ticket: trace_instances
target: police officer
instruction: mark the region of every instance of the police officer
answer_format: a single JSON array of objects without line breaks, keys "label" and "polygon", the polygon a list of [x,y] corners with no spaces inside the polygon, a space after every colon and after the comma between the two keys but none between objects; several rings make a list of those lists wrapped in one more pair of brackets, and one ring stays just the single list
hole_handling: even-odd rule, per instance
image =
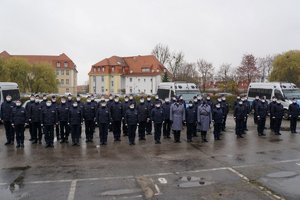
[{"label": "police officer", "polygon": [[[111,104],[112,105],[114,103],[114,99],[112,94],[109,95],[109,101],[108,99],[107,106],[110,111]],[[110,131],[112,131],[112,125],[110,122],[108,129]]]},{"label": "police officer", "polygon": [[[34,94],[31,94],[30,99],[31,100],[27,103],[25,107],[26,113],[29,113],[30,112],[30,108],[33,103],[34,105],[35,99],[35,98]],[[29,129],[30,137],[29,141],[33,141],[33,133],[32,124],[30,121],[29,125]]]},{"label": "police officer", "polygon": [[243,138],[242,133],[243,135],[244,131],[243,126],[246,115],[246,111],[242,101],[240,100],[239,100],[237,105],[235,106],[234,113],[234,119],[236,123],[236,129],[235,127],[236,134],[238,138]]},{"label": "police officer", "polygon": [[79,108],[77,102],[74,102],[72,107],[69,112],[69,115],[68,122],[71,127],[72,144],[72,146],[79,146],[79,139],[81,134],[80,132],[83,118],[82,109]]},{"label": "police officer", "polygon": [[92,98],[88,97],[86,103],[83,107],[83,116],[85,123],[86,143],[94,141],[93,140],[93,132],[95,125],[96,112],[96,108],[94,104],[91,103],[91,99]]},{"label": "police officer", "polygon": [[192,137],[196,134],[197,118],[197,111],[193,102],[191,101],[190,100],[189,105],[188,109],[187,107],[185,112],[186,116],[185,115],[187,130],[187,141],[188,143],[192,142]]},{"label": "police officer", "polygon": [[160,100],[158,95],[155,95],[154,100],[154,105],[156,105],[158,103],[162,104],[162,101]]},{"label": "police officer", "polygon": [[71,109],[73,105],[73,98],[71,94],[68,94],[66,105],[70,108],[68,109]]},{"label": "police officer", "polygon": [[101,145],[107,145],[108,126],[110,123],[111,125],[111,118],[110,111],[105,101],[101,101],[100,103],[100,107],[96,112],[96,121],[98,125],[99,129],[100,146]]},{"label": "police officer", "polygon": [[126,95],[124,98],[124,102],[122,104],[123,113],[124,115],[122,120],[122,124],[123,136],[128,136],[128,127],[126,125],[125,119],[124,119],[126,111],[127,111],[128,108],[129,110],[129,105],[130,105],[128,96]]},{"label": "police officer", "polygon": [[235,101],[234,102],[234,106],[233,104],[234,108],[238,105],[241,100],[241,97],[239,96],[237,96]]},{"label": "police officer", "polygon": [[16,102],[16,106],[17,107],[13,108],[12,114],[12,118],[11,123],[12,121],[12,128],[13,126],[16,134],[17,148],[24,147],[24,135],[25,127],[27,124],[27,120],[26,109],[21,106],[21,102],[22,101],[18,100]]},{"label": "police officer", "polygon": [[270,121],[270,127],[271,131],[274,131],[274,121],[275,121],[273,117],[274,115],[273,111],[275,110],[273,108],[276,104],[276,100],[278,100],[274,97],[272,97],[272,100],[269,104]]},{"label": "police officer", "polygon": [[140,102],[137,106],[138,118],[139,127],[138,125],[139,140],[145,140],[145,130],[147,121],[149,121],[149,112],[148,108],[145,103],[144,97],[142,97],[140,98]]},{"label": "police officer", "polygon": [[129,97],[129,104],[134,104],[136,107],[136,102],[132,94],[130,94]]},{"label": "police officer", "polygon": [[42,98],[42,102],[41,100],[40,104],[43,110],[46,106],[47,99],[47,95],[45,94],[43,94]]},{"label": "police officer", "polygon": [[155,109],[154,107],[151,111],[151,120],[154,124],[154,136],[155,144],[160,144],[161,132],[162,124],[164,121],[164,112],[161,106],[160,102],[157,102],[157,104],[155,104]]},{"label": "police officer", "polygon": [[[53,95],[51,100],[52,106],[56,113],[58,112],[59,104],[58,105],[56,97],[57,96]],[[59,126],[57,122],[55,125],[56,137],[58,142],[60,139],[60,135]]]},{"label": "police officer", "polygon": [[210,105],[205,101],[203,101],[203,103],[198,107],[197,116],[197,121],[199,125],[199,129],[201,133],[202,141],[203,142],[208,142],[206,137],[207,135],[207,131],[209,130],[211,121],[212,119],[212,110]]},{"label": "police officer", "polygon": [[221,107],[221,103],[223,102],[216,104],[215,108],[213,109],[212,116],[212,121],[214,125],[214,139],[216,140],[220,140],[220,134],[222,129],[224,117],[223,109]]},{"label": "police officer", "polygon": [[61,140],[60,143],[68,143],[68,138],[70,131],[70,129],[68,125],[68,116],[70,108],[67,104],[66,102],[66,98],[64,97],[61,98],[61,103],[58,108],[58,120],[60,128],[60,136]]},{"label": "police officer", "polygon": [[42,138],[41,121],[41,114],[43,109],[41,103],[40,105],[40,100],[38,95],[36,95],[35,99],[35,103],[31,105],[30,111],[29,114],[29,122],[33,123],[32,124],[33,138],[32,144],[37,144],[39,141],[39,144],[42,144]]},{"label": "police officer", "polygon": [[249,101],[248,100],[246,96],[242,98],[243,104],[245,108],[245,113],[246,111],[245,115],[245,119],[243,125],[243,130],[245,134],[245,131],[248,131],[247,124],[248,116],[251,110],[251,106]]},{"label": "police officer", "polygon": [[266,119],[267,118],[268,110],[268,104],[265,99],[260,99],[262,100],[258,103],[256,112],[257,114],[257,121],[258,119],[257,124],[258,124],[257,128],[258,134],[260,136],[265,136],[264,132]]},{"label": "police officer", "polygon": [[208,96],[206,98],[206,104],[210,106],[211,110],[213,107],[213,101],[212,103],[211,98],[212,97]]},{"label": "police officer", "polygon": [[[154,103],[153,103],[150,95],[148,95],[147,98],[147,100],[145,104],[147,105],[149,112],[150,114],[151,112],[154,107]],[[151,134],[152,130],[152,122],[149,120],[146,124],[146,133],[147,135],[151,135],[152,133]]]},{"label": "police officer", "polygon": [[180,139],[181,130],[183,129],[183,123],[185,123],[185,117],[186,117],[184,104],[178,99],[175,103],[171,105],[170,110],[170,120],[172,124],[172,126],[171,128],[173,132],[174,136],[174,141],[175,143],[179,143],[181,142]]},{"label": "police officer", "polygon": [[164,118],[163,129],[163,133],[164,139],[168,139],[170,138],[171,124],[172,126],[170,119],[170,110],[171,104],[169,98],[165,98],[165,102],[162,105],[162,107],[164,111]]},{"label": "police officer", "polygon": [[273,116],[272,117],[274,120],[274,129],[275,135],[281,135],[280,130],[281,125],[284,113],[284,109],[282,104],[281,104],[279,100],[277,100],[275,105],[272,107],[273,111],[271,112],[273,112]]},{"label": "police officer", "polygon": [[225,131],[226,127],[226,124],[227,116],[229,112],[229,105],[226,100],[226,98],[224,95],[222,98],[222,101],[220,105],[221,105],[221,108],[223,112],[223,116],[222,127],[222,131]]},{"label": "police officer", "polygon": [[117,141],[121,141],[121,137],[120,139],[121,133],[121,123],[123,116],[123,108],[122,103],[119,102],[119,97],[117,96],[115,96],[114,102],[111,106],[110,111],[112,120],[112,124],[114,139],[115,143]]},{"label": "police officer", "polygon": [[254,112],[254,123],[257,124],[258,123],[257,114],[257,108],[260,102],[259,96],[256,96],[254,101],[252,103],[252,108]]},{"label": "police officer", "polygon": [[290,127],[291,133],[297,133],[296,130],[297,125],[297,121],[299,114],[300,109],[299,108],[299,104],[298,106],[297,102],[295,98],[292,99],[292,104],[289,105],[289,113],[290,123]]},{"label": "police officer", "polygon": [[43,127],[45,138],[46,144],[46,148],[53,147],[54,147],[53,142],[54,144],[54,126],[58,124],[57,121],[57,111],[55,106],[52,106],[53,99],[52,101],[48,100],[46,103],[46,108],[44,108],[41,112],[41,126]]},{"label": "police officer", "polygon": [[11,122],[12,116],[12,111],[15,106],[15,104],[16,103],[12,102],[12,98],[9,94],[8,96],[7,94],[6,99],[1,105],[1,109],[0,118],[1,120],[4,124],[6,135],[7,143],[6,141],[5,145],[13,145],[14,143],[14,130],[11,124],[13,123]]},{"label": "police officer", "polygon": [[128,133],[129,145],[135,145],[135,139],[136,131],[138,124],[138,112],[135,108],[134,102],[129,105],[129,109],[126,110],[126,112],[124,116],[126,125],[128,129]]}]

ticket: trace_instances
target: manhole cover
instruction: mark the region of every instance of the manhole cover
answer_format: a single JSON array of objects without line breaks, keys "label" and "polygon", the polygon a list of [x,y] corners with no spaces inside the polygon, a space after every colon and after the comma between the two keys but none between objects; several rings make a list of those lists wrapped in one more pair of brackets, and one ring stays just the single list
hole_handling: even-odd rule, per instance
[{"label": "manhole cover", "polygon": [[289,178],[294,177],[298,175],[297,173],[288,171],[281,171],[279,172],[271,173],[267,175],[267,177],[272,178]]}]

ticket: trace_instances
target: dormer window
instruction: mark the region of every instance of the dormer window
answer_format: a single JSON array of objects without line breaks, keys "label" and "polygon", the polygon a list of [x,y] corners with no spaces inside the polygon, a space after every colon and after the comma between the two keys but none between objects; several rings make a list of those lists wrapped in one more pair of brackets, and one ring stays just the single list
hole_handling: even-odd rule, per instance
[{"label": "dormer window", "polygon": [[57,68],[58,67],[62,66],[60,64],[60,62],[57,62],[56,66],[57,64]]},{"label": "dormer window", "polygon": [[102,72],[106,71],[105,70],[105,67],[102,67]]},{"label": "dormer window", "polygon": [[142,68],[142,70],[141,68],[142,72],[150,72],[150,68]]},{"label": "dormer window", "polygon": [[68,62],[64,62],[64,67],[67,68],[68,66]]},{"label": "dormer window", "polygon": [[113,73],[115,71],[115,67],[112,67],[111,70]]}]

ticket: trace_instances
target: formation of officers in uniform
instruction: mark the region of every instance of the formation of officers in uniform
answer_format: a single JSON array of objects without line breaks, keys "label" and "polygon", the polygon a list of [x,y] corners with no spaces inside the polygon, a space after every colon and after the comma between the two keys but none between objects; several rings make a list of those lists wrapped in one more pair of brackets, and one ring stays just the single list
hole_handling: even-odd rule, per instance
[{"label": "formation of officers in uniform", "polygon": [[[206,136],[212,122],[214,126],[213,134],[215,140],[221,140],[220,136],[226,127],[226,121],[229,110],[229,106],[224,96],[217,99],[217,102],[213,103],[208,95],[204,100],[201,96],[196,96],[189,102],[189,106],[185,106],[185,102],[181,96],[170,99],[166,98],[163,103],[156,95],[154,100],[149,96],[140,98],[138,103],[135,101],[132,95],[125,97],[121,103],[119,97],[110,95],[107,102],[103,96],[97,104],[93,95],[87,97],[86,103],[82,102],[79,95],[74,102],[71,95],[62,98],[59,105],[55,95],[50,100],[44,94],[41,101],[39,96],[31,95],[30,100],[26,105],[25,108],[21,106],[21,100],[14,102],[9,94],[1,106],[0,118],[4,124],[7,141],[4,145],[9,145],[14,144],[16,135],[17,148],[24,148],[24,134],[25,128],[28,124],[31,138],[32,144],[42,144],[42,138],[43,134],[46,144],[46,148],[53,147],[54,139],[54,134],[56,134],[57,140],[61,143],[68,143],[70,133],[73,146],[79,146],[83,122],[85,125],[86,143],[93,142],[93,138],[96,124],[99,128],[100,145],[107,145],[108,132],[112,130],[115,143],[121,140],[121,128],[124,136],[128,136],[129,144],[135,146],[136,131],[138,128],[138,136],[139,140],[146,140],[145,135],[152,135],[152,127],[154,127],[154,139],[156,144],[160,144],[162,132],[165,139],[169,139],[172,130],[175,143],[180,143],[181,132],[185,124],[187,128],[186,135],[188,143],[192,142],[193,137],[197,137],[197,132],[201,132],[201,136],[202,142],[208,142]],[[236,123],[236,136],[241,139],[247,130],[247,121],[249,113],[254,109],[254,121],[257,125],[257,130],[259,137],[264,135],[265,124],[267,116],[270,115],[270,128],[276,135],[280,135],[280,127],[284,112],[283,106],[274,97],[269,105],[264,97],[256,97],[251,106],[246,97],[241,98],[239,95],[234,103],[234,119]],[[289,108],[289,113],[291,121],[291,132],[296,134],[296,125],[299,114],[299,106],[294,99]]]}]

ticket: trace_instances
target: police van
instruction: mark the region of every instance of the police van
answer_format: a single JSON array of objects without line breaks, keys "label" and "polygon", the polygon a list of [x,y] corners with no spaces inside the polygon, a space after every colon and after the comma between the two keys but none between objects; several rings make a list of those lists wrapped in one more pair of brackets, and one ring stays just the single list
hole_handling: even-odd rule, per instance
[{"label": "police van", "polygon": [[293,83],[272,82],[265,83],[255,82],[254,82],[249,84],[247,95],[250,102],[252,102],[255,98],[257,96],[261,97],[265,96],[267,101],[270,102],[272,97],[274,96],[280,101],[283,106],[285,111],[284,114],[284,118],[288,120],[288,108],[291,103],[292,103],[292,99],[295,98],[300,106],[300,89]]},{"label": "police van", "polygon": [[194,95],[195,96],[201,95],[199,88],[194,83],[178,82],[163,82],[158,85],[157,94],[159,98],[163,100],[168,97],[170,99],[175,96],[182,96],[186,103],[188,103],[188,101],[193,99]]},{"label": "police van", "polygon": [[20,94],[18,84],[13,82],[0,82],[0,107],[1,109],[1,105],[5,100],[6,96],[9,95],[12,97],[12,101],[14,101],[20,99]]}]

